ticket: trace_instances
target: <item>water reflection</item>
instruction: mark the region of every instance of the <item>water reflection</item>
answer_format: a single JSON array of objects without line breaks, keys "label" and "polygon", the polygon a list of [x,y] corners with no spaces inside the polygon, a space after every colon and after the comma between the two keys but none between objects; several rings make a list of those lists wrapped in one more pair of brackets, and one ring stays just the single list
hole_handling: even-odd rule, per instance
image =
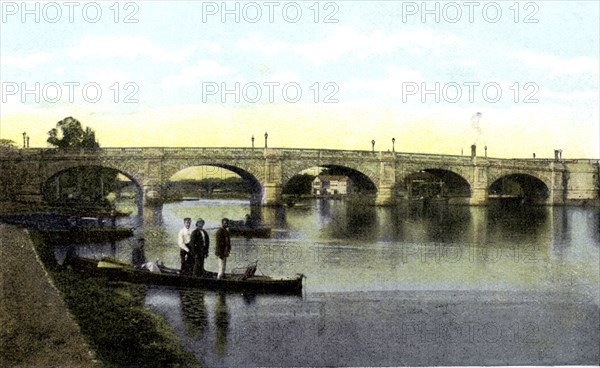
[{"label": "water reflection", "polygon": [[409,203],[395,208],[397,220],[394,225],[396,226],[397,241],[414,242],[451,242],[466,241],[465,235],[468,234],[469,227],[472,221],[472,214],[469,207],[463,206],[451,207],[442,203],[433,202],[425,205],[418,202],[416,203]]},{"label": "water reflection", "polygon": [[214,323],[216,328],[215,349],[218,356],[223,357],[225,354],[227,345],[229,322],[229,311],[227,305],[225,292],[218,292],[215,302],[214,319]]},{"label": "water reflection", "polygon": [[375,240],[377,236],[377,232],[376,225],[377,221],[376,206],[365,206],[361,203],[352,202],[348,202],[337,200],[317,199],[317,204],[319,220],[322,226],[322,236],[327,238],[342,239],[352,239],[358,237],[367,240]]},{"label": "water reflection", "polygon": [[[437,203],[410,203],[388,208],[335,200],[314,200],[293,208],[260,208],[262,221],[283,230],[271,239],[233,239],[231,269],[244,266],[249,261],[259,260],[259,272],[271,275],[289,275],[300,272],[308,276],[304,298],[252,296],[193,291],[179,291],[180,302],[162,311],[190,347],[211,366],[351,365],[454,364],[458,365],[505,362],[517,364],[539,364],[539,345],[550,346],[564,358],[547,362],[590,362],[598,356],[581,355],[580,345],[592,346],[598,343],[598,332],[586,327],[598,321],[599,287],[599,209],[559,207],[490,206],[486,207],[453,206]],[[184,216],[203,216],[211,238],[222,216],[241,220],[250,209],[247,203],[239,201],[197,201],[163,206],[163,226],[144,228],[150,258],[173,255],[173,265],[179,262],[175,237]],[[502,331],[504,337],[535,338],[533,343],[498,340],[493,336],[483,336],[477,341],[459,339],[449,343],[435,333],[458,321],[463,328],[487,326],[476,333]],[[211,254],[206,263],[207,269],[216,269],[216,258]],[[115,252],[121,256],[128,245],[120,241]],[[466,355],[455,355],[454,351],[469,351]]]},{"label": "water reflection", "polygon": [[179,290],[181,314],[186,336],[198,339],[202,338],[208,327],[208,316],[206,308],[206,296],[204,291],[200,290],[181,289]]}]

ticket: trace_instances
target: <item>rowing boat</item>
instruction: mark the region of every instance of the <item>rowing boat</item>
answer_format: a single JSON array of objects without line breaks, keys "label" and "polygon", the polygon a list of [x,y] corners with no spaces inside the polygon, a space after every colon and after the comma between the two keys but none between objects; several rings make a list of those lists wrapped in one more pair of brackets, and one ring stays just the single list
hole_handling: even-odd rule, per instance
[{"label": "rowing boat", "polygon": [[248,221],[238,221],[230,220],[228,226],[229,224],[229,232],[230,236],[235,237],[258,238],[271,238],[271,228],[266,226],[261,225],[252,223],[251,225]]},{"label": "rowing boat", "polygon": [[110,226],[101,227],[99,226],[73,226],[75,227],[57,228],[47,228],[39,230],[42,234],[46,242],[53,244],[75,244],[98,243],[111,242],[125,239],[133,235],[133,229],[128,227]]},{"label": "rowing boat", "polygon": [[229,233],[231,237],[259,238],[270,238],[272,232],[270,227],[261,226],[259,227],[249,227],[241,226],[239,227],[229,227]]},{"label": "rowing boat", "polygon": [[92,277],[105,277],[113,281],[120,281],[143,284],[186,287],[214,290],[262,294],[266,293],[281,294],[301,294],[303,275],[299,274],[292,277],[285,277],[279,278],[259,275],[247,276],[243,274],[225,274],[225,278],[217,280],[215,272],[208,272],[202,277],[180,275],[177,270],[161,267],[162,272],[158,273],[137,269],[123,263],[111,262],[73,256],[64,262],[65,266],[70,266],[75,272]]},{"label": "rowing boat", "polygon": [[96,208],[92,207],[88,208],[82,207],[83,208],[71,207],[56,207],[52,209],[57,213],[63,215],[73,216],[77,216],[84,217],[82,216],[97,217],[106,218],[127,217],[131,215],[132,211],[126,211],[108,210],[100,208]]}]

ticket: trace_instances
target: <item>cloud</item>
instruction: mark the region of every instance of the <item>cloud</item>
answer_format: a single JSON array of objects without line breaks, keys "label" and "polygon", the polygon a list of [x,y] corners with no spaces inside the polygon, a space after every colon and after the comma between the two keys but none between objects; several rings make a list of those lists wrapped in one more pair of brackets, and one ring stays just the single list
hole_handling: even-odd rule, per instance
[{"label": "cloud", "polygon": [[385,96],[395,98],[402,96],[402,83],[420,83],[423,81],[423,77],[419,71],[412,69],[396,67],[388,67],[387,70],[386,77],[382,79],[366,79],[354,78],[341,84],[341,91],[353,91],[370,92],[372,97],[379,100],[379,96]]},{"label": "cloud", "polygon": [[584,74],[598,75],[598,70],[599,61],[597,58],[587,57],[578,57],[566,59],[562,59],[553,55],[534,52],[527,50],[511,53],[510,56],[520,61],[527,66],[545,70],[548,70],[552,76],[561,75]]},{"label": "cloud", "polygon": [[241,40],[237,43],[238,48],[242,50],[255,52],[264,54],[270,56],[280,53],[282,51],[287,50],[291,47],[287,43],[278,41],[271,41],[265,40],[263,36],[259,35],[255,35],[248,37]]},{"label": "cloud", "polygon": [[320,64],[338,59],[344,56],[353,56],[363,59],[371,55],[389,53],[399,49],[402,49],[412,54],[421,55],[425,53],[440,54],[450,47],[455,47],[463,44],[460,39],[451,35],[437,33],[430,30],[421,30],[401,32],[390,34],[378,31],[367,34],[362,33],[351,27],[341,26],[332,30],[330,34],[323,40],[319,42],[303,44],[293,47],[294,51],[316,64]]},{"label": "cloud", "polygon": [[97,69],[87,74],[87,81],[94,82],[100,84],[102,88],[108,91],[110,87],[115,85],[115,83],[120,83],[121,87],[126,83],[131,82],[131,77],[125,72],[113,69],[104,69]]},{"label": "cloud", "polygon": [[165,87],[172,88],[191,84],[201,78],[221,76],[233,74],[236,71],[233,68],[219,64],[217,61],[204,59],[197,62],[195,65],[184,67],[179,74],[167,76],[162,79],[161,84]]},{"label": "cloud", "polygon": [[35,67],[46,62],[52,58],[52,54],[47,52],[38,52],[33,54],[16,56],[4,55],[1,59],[1,66],[14,66],[25,69],[30,69]]},{"label": "cloud", "polygon": [[581,91],[561,92],[557,92],[547,88],[540,88],[539,92],[540,98],[550,98],[555,99],[559,101],[586,102],[592,102],[597,101],[598,97],[598,90],[585,90]]},{"label": "cloud", "polygon": [[167,50],[157,46],[146,39],[139,37],[127,37],[98,36],[84,39],[77,45],[68,50],[69,55],[76,59],[89,58],[98,59],[102,59],[122,57],[132,59],[140,57],[148,57],[155,62],[182,62],[195,50],[196,46],[188,46],[182,49],[176,50]]}]

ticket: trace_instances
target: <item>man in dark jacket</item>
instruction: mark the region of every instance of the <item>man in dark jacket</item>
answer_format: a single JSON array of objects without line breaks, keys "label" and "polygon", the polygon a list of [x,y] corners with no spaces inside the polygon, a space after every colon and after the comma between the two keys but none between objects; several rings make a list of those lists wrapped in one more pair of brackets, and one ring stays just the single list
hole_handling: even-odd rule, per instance
[{"label": "man in dark jacket", "polygon": [[143,238],[139,238],[138,241],[138,245],[132,249],[132,263],[133,267],[138,268],[142,268],[142,265],[146,263],[145,252],[144,247],[145,243],[145,239]]},{"label": "man in dark jacket", "polygon": [[217,278],[223,278],[225,273],[226,265],[226,260],[230,253],[231,249],[231,244],[230,237],[228,229],[229,224],[229,220],[226,218],[222,218],[222,227],[217,230],[216,237],[216,243],[215,254],[219,261],[219,270]]},{"label": "man in dark jacket", "polygon": [[190,239],[189,247],[194,257],[193,276],[202,276],[204,273],[204,260],[208,257],[209,245],[210,243],[208,234],[203,228],[205,223],[203,219],[199,218],[196,222],[196,229],[192,231]]}]

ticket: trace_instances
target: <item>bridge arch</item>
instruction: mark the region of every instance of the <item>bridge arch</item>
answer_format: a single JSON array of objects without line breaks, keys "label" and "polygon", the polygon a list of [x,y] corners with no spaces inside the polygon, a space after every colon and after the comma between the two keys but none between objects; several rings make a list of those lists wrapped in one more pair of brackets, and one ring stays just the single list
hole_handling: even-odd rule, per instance
[{"label": "bridge arch", "polygon": [[488,195],[488,199],[492,200],[497,199],[515,198],[530,204],[546,204],[550,197],[550,183],[538,177],[528,173],[523,173],[517,172],[502,175],[489,181],[489,185],[487,189]]},{"label": "bridge arch", "polygon": [[[226,170],[235,173],[243,180],[247,187],[251,196],[250,201],[252,205],[258,205],[261,203],[263,187],[261,183],[254,173],[248,171],[238,166],[220,163],[205,163],[191,165],[188,163],[183,165],[179,170],[175,171],[178,166],[173,166],[164,173],[161,183],[161,188],[168,184],[174,175],[185,170],[197,167],[212,167]],[[212,175],[219,177],[219,173],[215,171]],[[224,172],[222,176],[224,178]]]},{"label": "bridge arch", "polygon": [[415,196],[453,198],[470,198],[472,194],[472,184],[468,177],[456,171],[446,168],[433,166],[429,167],[417,167],[406,170],[398,178],[396,185],[397,189],[405,192],[408,197]]},{"label": "bridge arch", "polygon": [[[294,172],[289,169],[284,168],[285,174],[282,181],[282,188],[286,186],[292,177],[302,172],[316,167],[321,168],[332,169],[341,175],[347,176],[360,190],[375,192],[378,190],[378,186],[372,177],[361,171],[346,165],[334,164],[320,164],[312,166],[307,166],[305,164],[299,167],[297,166],[292,170],[298,170]],[[320,173],[316,172],[312,174],[316,176]]]},{"label": "bridge arch", "polygon": [[[135,200],[138,211],[138,215],[141,215],[143,210],[143,191],[142,186],[137,178],[129,173],[114,167],[101,163],[97,163],[84,164],[80,162],[79,163],[54,167],[50,170],[46,170],[45,174],[42,178],[40,185],[40,192],[44,201],[48,203],[52,202],[49,191],[51,188],[55,190],[56,195],[54,197],[55,200],[60,201],[61,191],[60,177],[65,174],[70,172],[74,172],[80,169],[90,169],[99,172],[104,169],[113,171],[124,176],[131,181],[135,188],[136,196]],[[104,192],[103,185],[109,185],[109,183],[104,183],[101,177],[94,177],[90,179],[99,179],[95,184],[100,186],[100,195],[104,196]],[[77,185],[81,185],[83,181],[77,184]]]},{"label": "bridge arch", "polygon": [[144,173],[139,169],[137,165],[131,163],[125,160],[88,160],[84,161],[80,160],[63,160],[65,161],[54,162],[50,164],[43,165],[41,168],[41,182],[43,183],[51,177],[55,176],[58,173],[68,170],[81,167],[98,167],[117,171],[128,178],[136,184],[136,185],[141,186],[144,181]]}]

